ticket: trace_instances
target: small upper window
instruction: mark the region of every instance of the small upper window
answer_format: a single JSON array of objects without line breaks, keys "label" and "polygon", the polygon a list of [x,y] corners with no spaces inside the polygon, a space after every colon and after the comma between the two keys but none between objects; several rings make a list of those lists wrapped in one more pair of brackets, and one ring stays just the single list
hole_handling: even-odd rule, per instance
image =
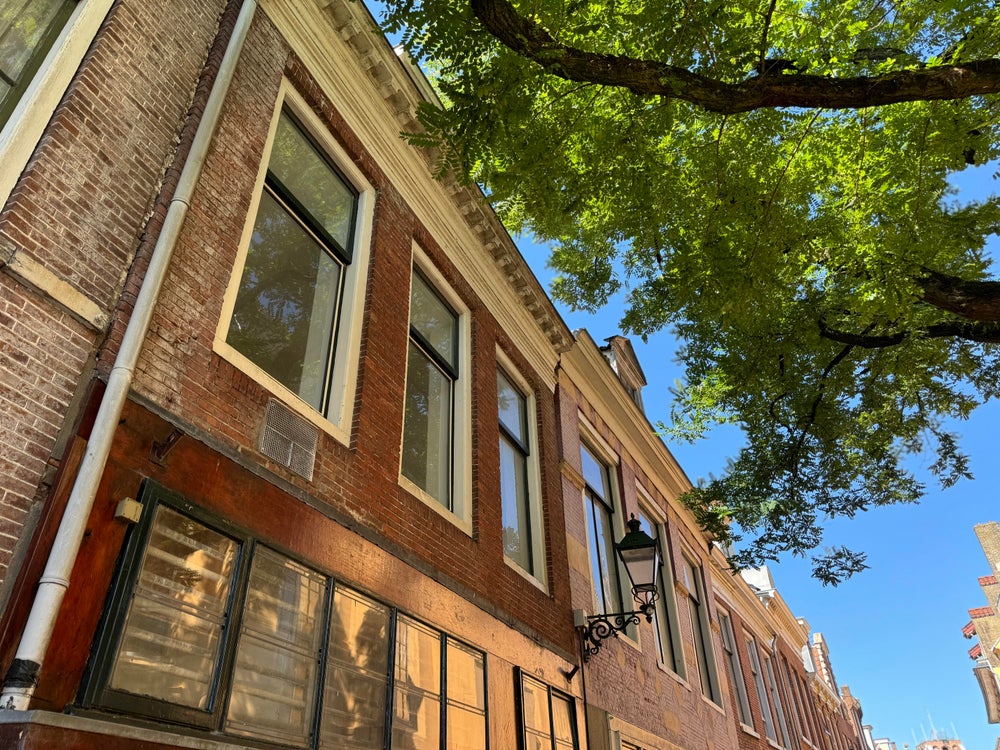
[{"label": "small upper window", "polygon": [[684,582],[688,592],[688,606],[694,639],[699,675],[703,694],[716,704],[721,704],[720,694],[708,618],[708,612],[702,566],[683,554],[683,570]]},{"label": "small upper window", "polygon": [[660,663],[681,676],[685,674],[673,582],[673,576],[665,534],[662,527],[654,523],[645,509],[640,509],[639,519],[641,529],[651,537],[660,539],[661,555],[661,569],[657,577],[658,594],[654,607],[652,624],[657,646],[657,653]]},{"label": "small upper window", "polygon": [[337,173],[288,112],[281,112],[263,190],[226,337],[227,343],[317,411],[326,415],[330,399],[336,340],[346,266],[350,263],[358,195]]},{"label": "small upper window", "polygon": [[718,614],[721,634],[721,638],[740,722],[747,726],[752,726],[752,716],[738,650],[736,644],[730,615],[720,610]]},{"label": "small upper window", "polygon": [[77,0],[3,0],[0,4],[0,127],[7,121],[44,59],[77,4]]},{"label": "small upper window", "polygon": [[601,613],[624,612],[621,581],[617,557],[614,546],[616,540],[613,522],[613,499],[610,470],[609,466],[599,459],[591,448],[584,443],[581,452],[583,474],[585,481],[584,497],[594,602]]},{"label": "small upper window", "polygon": [[417,271],[412,274],[410,309],[410,334],[407,360],[402,473],[450,512],[455,510],[453,485],[454,463],[454,436],[456,387],[459,376],[459,317],[435,292]]},{"label": "small upper window", "polygon": [[532,450],[532,430],[528,420],[533,417],[532,402],[503,371],[497,371],[501,501],[504,551],[507,558],[538,580],[543,570],[541,555],[541,512],[536,484],[532,480],[537,468],[537,459]]}]

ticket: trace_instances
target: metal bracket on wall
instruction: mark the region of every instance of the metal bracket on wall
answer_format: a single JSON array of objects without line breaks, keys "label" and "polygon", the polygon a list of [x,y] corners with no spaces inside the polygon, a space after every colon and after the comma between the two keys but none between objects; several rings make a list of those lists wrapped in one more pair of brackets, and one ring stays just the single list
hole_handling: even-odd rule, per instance
[{"label": "metal bracket on wall", "polygon": [[158,465],[165,467],[166,465],[165,460],[168,454],[185,433],[178,428],[174,428],[168,436],[162,441],[154,441],[150,449],[149,459]]}]

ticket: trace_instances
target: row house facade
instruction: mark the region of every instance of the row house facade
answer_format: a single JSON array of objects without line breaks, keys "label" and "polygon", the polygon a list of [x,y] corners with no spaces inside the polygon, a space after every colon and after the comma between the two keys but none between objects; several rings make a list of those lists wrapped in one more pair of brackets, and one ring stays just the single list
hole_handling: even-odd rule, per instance
[{"label": "row house facade", "polygon": [[[0,468],[0,746],[16,748],[308,748],[716,750],[861,750],[835,685],[818,666],[808,627],[793,617],[764,570],[734,577],[720,551],[675,500],[690,483],[642,414],[642,370],[627,340],[616,336],[603,346],[566,326],[477,188],[434,178],[435,156],[400,139],[433,93],[418,71],[390,47],[361,3],[345,0],[39,0],[0,2]],[[589,616],[634,609],[627,577],[613,550],[632,516],[660,544],[662,567],[655,609],[612,639],[584,640]]]},{"label": "row house facade", "polygon": [[1000,615],[997,610],[1000,606],[1000,523],[992,521],[975,525],[974,530],[989,566],[990,573],[977,579],[987,604],[968,609],[970,620],[962,629],[963,636],[974,643],[968,651],[970,659],[974,662],[973,673],[982,692],[986,717],[989,723],[1000,723]]}]

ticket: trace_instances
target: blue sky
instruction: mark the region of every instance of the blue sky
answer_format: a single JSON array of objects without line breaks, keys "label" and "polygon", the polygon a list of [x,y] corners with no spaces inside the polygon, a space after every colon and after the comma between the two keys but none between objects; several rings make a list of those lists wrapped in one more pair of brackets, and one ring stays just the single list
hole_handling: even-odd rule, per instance
[{"label": "blue sky", "polygon": [[[847,684],[862,703],[865,722],[872,725],[875,738],[887,737],[896,742],[899,750],[931,737],[932,725],[940,737],[957,735],[969,750],[993,750],[1000,732],[1000,725],[989,725],[967,651],[975,643],[964,638],[960,630],[969,620],[967,609],[987,605],[976,579],[991,572],[973,531],[974,524],[1000,519],[994,497],[1000,482],[1000,465],[993,450],[1000,422],[1000,404],[990,403],[977,410],[968,421],[953,425],[970,457],[974,478],[943,491],[936,486],[919,460],[913,464],[919,476],[927,478],[928,492],[919,505],[876,509],[851,519],[828,524],[825,544],[841,544],[868,552],[869,569],[836,588],[824,587],[810,576],[808,562],[789,558],[771,568],[776,584],[792,611],[827,639],[838,684]],[[675,361],[676,342],[668,333],[652,336],[648,342],[633,341],[649,383],[643,394],[647,412],[652,422],[669,419],[669,389],[683,373]],[[692,481],[725,471],[726,458],[735,454],[740,443],[737,431],[718,431],[697,444],[669,446]],[[617,333],[622,304],[614,302],[596,315],[561,310],[570,328],[586,328],[597,341]],[[990,169],[980,168],[956,181],[965,197],[982,197],[997,190]],[[523,239],[518,245],[544,285],[552,275],[545,265],[546,251]],[[995,257],[1000,257],[1000,243],[993,243]]]}]

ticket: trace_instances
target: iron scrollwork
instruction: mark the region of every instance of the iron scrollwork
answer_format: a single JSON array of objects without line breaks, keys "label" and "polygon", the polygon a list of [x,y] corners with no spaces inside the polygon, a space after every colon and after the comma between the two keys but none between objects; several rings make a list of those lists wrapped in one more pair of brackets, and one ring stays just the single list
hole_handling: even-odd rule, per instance
[{"label": "iron scrollwork", "polygon": [[640,610],[620,613],[610,613],[586,617],[588,623],[580,628],[580,632],[584,662],[588,662],[590,657],[597,654],[601,649],[602,641],[611,636],[617,637],[630,625],[637,625],[640,621],[640,616],[645,616],[648,622],[652,620],[652,611],[644,607]]}]

